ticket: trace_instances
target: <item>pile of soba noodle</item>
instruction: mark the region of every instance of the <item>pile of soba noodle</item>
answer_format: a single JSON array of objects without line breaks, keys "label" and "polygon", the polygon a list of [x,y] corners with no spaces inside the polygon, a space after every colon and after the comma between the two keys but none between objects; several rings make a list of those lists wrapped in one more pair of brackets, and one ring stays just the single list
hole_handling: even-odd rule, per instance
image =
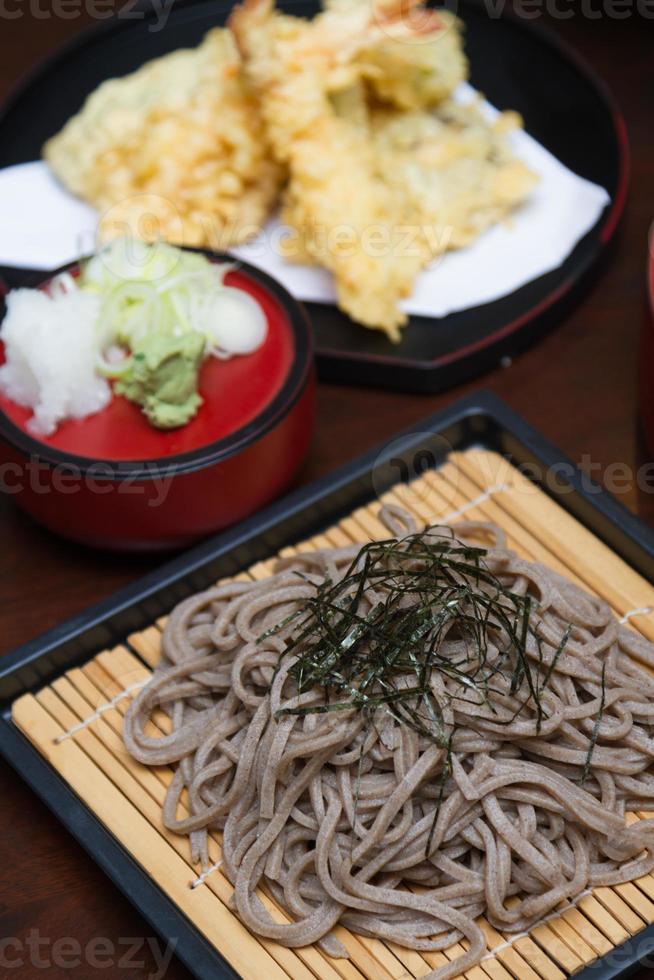
[{"label": "pile of soba noodle", "polygon": [[[177,764],[162,815],[167,828],[190,836],[194,861],[208,862],[206,832],[222,829],[223,867],[234,887],[233,906],[250,931],[294,948],[316,942],[331,956],[348,955],[332,932],[336,925],[422,951],[442,950],[463,937],[470,943],[464,955],[429,975],[441,979],[457,976],[483,957],[486,941],[475,919],[481,915],[502,932],[523,931],[565,900],[594,885],[615,885],[654,869],[654,819],[626,825],[625,814],[654,804],[654,778],[648,771],[653,754],[654,677],[635,664],[632,656],[654,667],[654,647],[617,622],[608,606],[542,565],[523,560],[507,549],[501,529],[465,521],[453,529],[432,528],[415,535],[410,517],[388,507],[380,515],[395,538],[377,558],[377,569],[386,562],[389,577],[366,580],[365,552],[355,548],[299,554],[279,561],[270,579],[220,585],[179,604],[164,632],[162,663],[130,708],[125,725],[125,743],[135,758],[150,765]],[[447,557],[451,548],[472,571],[443,571],[445,585],[434,590],[433,628],[426,627],[381,673],[363,683],[367,655],[374,666],[385,637],[362,628],[367,616],[398,624],[429,591],[401,588],[391,610],[387,595],[410,573],[427,579],[440,569],[438,551]],[[347,585],[319,630],[312,598],[341,579]],[[155,739],[144,733],[149,719],[161,707],[171,716],[172,732]],[[335,653],[330,630],[346,600],[355,611]],[[257,896],[260,887],[286,912],[291,923],[274,922]],[[325,668],[326,683],[308,687],[298,665],[305,656],[304,671]],[[518,643],[506,622],[521,602],[525,610]],[[344,674],[350,655],[363,665],[358,688]],[[419,644],[442,666],[420,673]],[[423,557],[431,548],[437,556],[432,567]]]}]

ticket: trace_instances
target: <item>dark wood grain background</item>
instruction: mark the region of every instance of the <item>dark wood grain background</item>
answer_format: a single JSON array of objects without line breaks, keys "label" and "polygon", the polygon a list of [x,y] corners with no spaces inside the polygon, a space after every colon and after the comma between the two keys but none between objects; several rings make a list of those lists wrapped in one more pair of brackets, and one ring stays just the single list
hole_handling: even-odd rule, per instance
[{"label": "dark wood grain background", "polygon": [[[546,15],[541,18],[579,51],[612,88],[626,118],[632,154],[632,180],[625,218],[605,271],[589,295],[547,339],[505,368],[499,368],[473,384],[434,398],[326,385],[319,386],[317,429],[311,453],[298,482],[306,482],[328,471],[480,384],[495,391],[573,459],[601,476],[614,463],[627,463],[634,471],[646,455],[637,437],[636,383],[639,334],[645,302],[645,274],[650,223],[654,217],[654,20],[634,13],[635,3],[609,4],[609,0],[557,1],[564,18]],[[103,937],[123,954],[128,947],[119,940],[154,937],[154,932],[9,768],[0,763],[0,978],[53,976],[153,977],[158,967],[153,954],[141,948],[130,967],[44,966],[52,957],[52,942],[63,940],[58,949],[71,963],[76,958],[64,941],[68,936],[82,944]],[[11,498],[0,494],[0,655],[155,567],[159,559],[99,554],[62,541],[39,528],[15,508]],[[83,0],[61,3],[54,15],[44,0],[0,0],[0,99],[33,63],[89,22]],[[648,521],[654,522],[654,502],[629,480],[619,497]],[[8,966],[18,948],[1,944],[14,936],[23,944],[23,966]],[[171,980],[190,976],[174,959],[165,974]],[[654,970],[643,969],[639,978],[654,976]]]}]

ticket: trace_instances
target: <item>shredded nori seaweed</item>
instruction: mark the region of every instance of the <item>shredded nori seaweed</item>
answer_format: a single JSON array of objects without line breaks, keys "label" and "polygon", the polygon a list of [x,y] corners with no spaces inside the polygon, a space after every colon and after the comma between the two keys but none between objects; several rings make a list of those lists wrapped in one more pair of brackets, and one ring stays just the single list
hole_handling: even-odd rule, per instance
[{"label": "shredded nori seaweed", "polygon": [[604,715],[606,694],[606,661],[602,663],[601,686],[601,694],[599,710],[594,722],[591,734],[589,746],[582,774],[579,781],[583,787],[590,773],[592,766],[592,758],[599,734],[601,723]]},{"label": "shredded nori seaweed", "polygon": [[[301,694],[317,687],[324,691],[324,700],[314,705],[282,708],[276,716],[321,713],[357,708],[372,718],[377,709],[383,707],[401,722],[450,751],[450,740],[440,704],[430,684],[435,672],[459,683],[458,699],[474,696],[474,703],[487,705],[494,677],[499,673],[510,678],[511,694],[527,689],[520,710],[528,704],[535,710],[537,732],[545,716],[540,697],[569,638],[567,630],[540,685],[525,650],[530,636],[535,641],[542,663],[541,642],[534,620],[535,600],[508,589],[483,563],[488,550],[459,542],[447,528],[432,527],[404,538],[366,543],[337,583],[327,580],[315,586],[315,594],[303,600],[298,610],[266,634],[275,633],[294,620],[298,621],[285,651],[298,657],[289,670]],[[444,637],[462,640],[462,654],[456,658],[441,651]],[[490,637],[500,653],[491,663],[488,658]],[[364,601],[364,594],[375,596],[372,605]]]}]

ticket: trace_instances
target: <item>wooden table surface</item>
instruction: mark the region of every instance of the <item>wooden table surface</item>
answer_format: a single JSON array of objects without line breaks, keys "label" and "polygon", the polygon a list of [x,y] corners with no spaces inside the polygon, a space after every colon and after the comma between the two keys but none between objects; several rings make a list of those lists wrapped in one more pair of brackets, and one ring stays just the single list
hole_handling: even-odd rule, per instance
[{"label": "wooden table surface", "polygon": [[[624,221],[607,267],[590,293],[554,332],[507,368],[500,368],[469,385],[438,396],[421,396],[325,385],[319,387],[317,429],[311,453],[298,482],[314,479],[465,393],[483,385],[498,394],[576,462],[594,467],[595,476],[604,474],[613,463],[626,463],[635,470],[641,459],[637,438],[636,397],[637,342],[643,311],[648,232],[654,213],[654,143],[652,125],[652,49],[654,22],[637,16],[588,18],[580,7],[570,7],[561,0],[559,9],[574,12],[568,20],[542,17],[586,58],[612,88],[625,114],[632,151],[632,183]],[[92,940],[105,938],[117,957],[126,955],[128,938],[154,939],[154,932],[5,763],[0,763],[0,978],[43,976],[45,962],[62,961],[46,970],[48,976],[152,977],[157,974],[158,960],[142,942],[129,963],[101,968],[108,955],[101,945],[97,965],[64,966],[75,961],[75,945],[66,946],[68,936],[85,947]],[[160,559],[98,554],[65,542],[40,529],[16,509],[10,497],[0,494],[0,655],[155,567]],[[29,5],[7,4],[0,9],[0,99],[24,71],[62,39],[71,36],[89,20],[87,14],[68,19],[43,15],[50,5],[34,1]],[[647,519],[654,520],[654,504],[629,485],[620,498]],[[190,976],[174,959],[164,974],[171,980]],[[85,6],[81,4],[59,8],[69,14]],[[5,11],[23,11],[20,17],[5,19]],[[640,972],[641,980],[654,974],[649,968]],[[1,942],[16,938],[22,946]],[[22,956],[22,967],[10,965]]]}]

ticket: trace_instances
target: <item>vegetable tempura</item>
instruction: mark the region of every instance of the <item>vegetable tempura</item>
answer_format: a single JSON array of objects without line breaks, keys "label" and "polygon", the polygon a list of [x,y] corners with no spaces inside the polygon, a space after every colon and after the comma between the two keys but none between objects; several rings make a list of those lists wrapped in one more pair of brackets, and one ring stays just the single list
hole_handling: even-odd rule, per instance
[{"label": "vegetable tempura", "polygon": [[266,219],[276,199],[282,176],[280,168],[273,162],[255,101],[246,91],[240,79],[238,53],[227,29],[211,30],[198,48],[176,51],[148,63],[131,75],[103,83],[87,100],[82,109],[44,148],[44,155],[56,175],[69,189],[95,206],[104,215],[103,238],[132,233],[151,241],[161,237],[180,244],[224,248],[254,235]]}]

